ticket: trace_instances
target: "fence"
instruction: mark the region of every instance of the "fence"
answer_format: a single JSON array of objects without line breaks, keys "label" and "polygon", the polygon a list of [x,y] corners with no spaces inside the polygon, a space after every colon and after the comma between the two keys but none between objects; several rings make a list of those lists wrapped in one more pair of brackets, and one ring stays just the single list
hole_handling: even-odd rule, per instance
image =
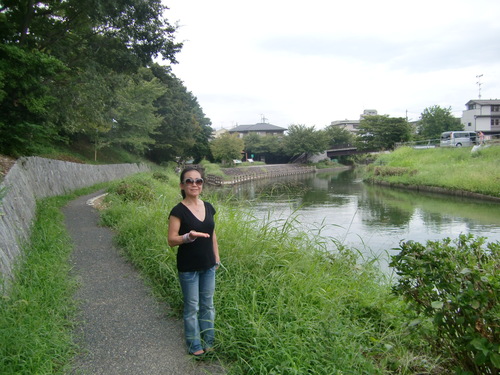
[{"label": "fence", "polygon": [[232,176],[230,180],[226,180],[219,176],[211,175],[207,175],[206,178],[208,184],[217,185],[232,185],[247,181],[266,178],[286,176],[315,172],[316,168],[313,166],[289,166],[285,165],[283,166],[264,166],[259,168],[255,167],[243,170],[239,173]]}]

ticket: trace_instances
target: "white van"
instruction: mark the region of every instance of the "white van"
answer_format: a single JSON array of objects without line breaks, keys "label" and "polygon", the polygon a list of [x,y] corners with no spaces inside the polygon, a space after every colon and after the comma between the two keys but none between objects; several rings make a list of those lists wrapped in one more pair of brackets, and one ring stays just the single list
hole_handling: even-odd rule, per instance
[{"label": "white van", "polygon": [[476,139],[477,135],[475,132],[465,131],[450,131],[441,133],[440,146],[443,147],[453,147],[472,146],[476,144]]}]

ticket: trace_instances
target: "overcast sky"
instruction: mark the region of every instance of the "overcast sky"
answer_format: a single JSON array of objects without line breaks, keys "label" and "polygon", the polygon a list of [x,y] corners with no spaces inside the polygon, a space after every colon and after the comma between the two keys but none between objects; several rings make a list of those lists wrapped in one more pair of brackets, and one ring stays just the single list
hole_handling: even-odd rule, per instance
[{"label": "overcast sky", "polygon": [[358,119],[364,109],[375,109],[380,114],[417,120],[424,109],[434,105],[452,109],[453,115],[460,117],[468,100],[477,99],[479,94],[478,75],[481,75],[481,99],[500,99],[500,0],[349,0],[310,0],[306,1],[286,0],[163,0],[170,9],[166,15],[171,24],[179,23],[177,41],[185,43],[182,52],[177,55],[179,64],[173,66],[173,72],[195,96],[215,129],[259,123],[264,115],[266,122],[284,127],[297,123],[321,129],[337,120]]}]

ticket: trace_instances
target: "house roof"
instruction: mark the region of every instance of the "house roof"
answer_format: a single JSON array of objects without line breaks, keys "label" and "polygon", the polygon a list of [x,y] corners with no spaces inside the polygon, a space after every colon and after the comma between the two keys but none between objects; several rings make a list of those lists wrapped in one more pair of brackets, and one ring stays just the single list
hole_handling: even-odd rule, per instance
[{"label": "house roof", "polygon": [[500,105],[500,100],[497,99],[493,100],[494,99],[487,100],[483,100],[480,99],[476,100],[470,100],[465,104],[468,105],[471,103],[476,103],[480,105]]},{"label": "house roof", "polygon": [[248,125],[240,125],[233,128],[229,130],[230,133],[234,132],[265,131],[283,132],[287,130],[288,129],[284,128],[270,124],[266,123],[256,123],[258,124]]}]

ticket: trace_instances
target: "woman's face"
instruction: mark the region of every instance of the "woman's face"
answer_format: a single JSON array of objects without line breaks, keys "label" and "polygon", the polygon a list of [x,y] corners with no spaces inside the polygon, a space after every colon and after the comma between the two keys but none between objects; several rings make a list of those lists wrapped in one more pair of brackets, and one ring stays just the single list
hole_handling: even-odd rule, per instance
[{"label": "woman's face", "polygon": [[195,170],[190,170],[184,174],[183,180],[180,185],[180,188],[185,191],[186,196],[198,196],[202,191],[204,182],[199,172]]}]

